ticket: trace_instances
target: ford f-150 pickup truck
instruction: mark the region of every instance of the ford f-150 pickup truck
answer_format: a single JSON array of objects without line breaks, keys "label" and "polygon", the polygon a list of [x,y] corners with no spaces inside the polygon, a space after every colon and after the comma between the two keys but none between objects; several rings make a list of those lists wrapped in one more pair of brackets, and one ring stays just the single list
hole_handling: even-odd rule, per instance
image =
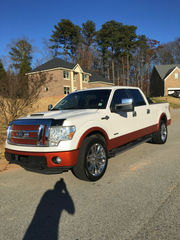
[{"label": "ford f-150 pickup truck", "polygon": [[44,112],[32,114],[26,117],[15,120],[9,123],[5,152],[6,159],[11,162],[18,164],[28,170],[45,173],[59,173],[71,169],[74,175],[80,179],[90,181],[95,181],[101,178],[105,172],[107,167],[109,153],[114,149],[125,146],[132,142],[145,138],[150,138],[153,143],[163,144],[166,142],[168,133],[167,128],[171,121],[169,107],[168,103],[153,104],[148,100],[139,88],[131,87],[106,87],[100,88],[88,89],[71,93],[64,98],[53,107],[51,105],[48,112]]}]

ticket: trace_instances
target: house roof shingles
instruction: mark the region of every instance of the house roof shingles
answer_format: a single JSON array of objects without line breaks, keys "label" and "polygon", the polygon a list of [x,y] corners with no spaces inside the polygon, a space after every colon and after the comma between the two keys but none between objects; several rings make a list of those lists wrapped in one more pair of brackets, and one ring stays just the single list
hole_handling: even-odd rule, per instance
[{"label": "house roof shingles", "polygon": [[105,77],[101,74],[96,72],[90,72],[91,74],[90,78],[90,82],[97,82],[98,81],[99,82],[112,83],[111,81],[106,78],[103,78]]},{"label": "house roof shingles", "polygon": [[[77,64],[73,64],[65,61],[59,58],[53,58],[53,59],[47,62],[32,70],[31,73],[42,71],[48,70],[52,69],[61,68],[73,69]],[[103,76],[103,75],[96,72],[93,72],[86,69],[83,69],[84,72],[89,73],[91,74],[90,79],[90,81],[91,83],[96,82],[103,82],[112,84],[112,81],[109,80]]]},{"label": "house roof shingles", "polygon": [[172,64],[170,65],[155,65],[155,69],[156,69],[158,73],[161,78],[161,79],[165,79],[176,67],[180,68],[180,64]]},{"label": "house roof shingles", "polygon": [[64,68],[72,69],[74,68],[76,64],[71,64],[73,63],[66,62],[63,60],[59,58],[53,58],[53,59],[47,62],[32,70],[31,72],[36,72],[41,71],[48,70],[61,67]]}]

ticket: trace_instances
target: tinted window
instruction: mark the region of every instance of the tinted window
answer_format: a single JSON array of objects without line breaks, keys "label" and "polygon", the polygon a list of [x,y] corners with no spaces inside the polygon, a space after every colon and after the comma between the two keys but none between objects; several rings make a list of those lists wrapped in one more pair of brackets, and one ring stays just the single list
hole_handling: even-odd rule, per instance
[{"label": "tinted window", "polygon": [[143,97],[142,96],[138,89],[128,89],[127,92],[128,90],[128,94],[129,98],[132,98],[134,103],[134,106],[139,106],[146,105],[146,104]]},{"label": "tinted window", "polygon": [[57,104],[52,110],[59,110],[78,109],[105,109],[108,101],[111,90],[107,89],[108,90],[92,90],[86,91],[74,92],[68,95]]},{"label": "tinted window", "polygon": [[126,92],[126,89],[119,89],[115,91],[111,104],[111,107],[115,105],[116,104],[121,104],[122,103],[122,99],[124,99],[128,98],[128,96]]}]

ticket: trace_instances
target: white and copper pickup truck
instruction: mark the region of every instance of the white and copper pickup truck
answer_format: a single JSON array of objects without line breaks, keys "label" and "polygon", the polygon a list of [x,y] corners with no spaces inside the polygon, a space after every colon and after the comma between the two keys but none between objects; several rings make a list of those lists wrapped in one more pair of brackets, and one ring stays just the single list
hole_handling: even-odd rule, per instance
[{"label": "white and copper pickup truck", "polygon": [[6,159],[11,163],[15,163],[20,165],[27,170],[45,173],[61,173],[68,170],[72,170],[73,174],[80,179],[90,181],[95,181],[100,179],[106,171],[109,156],[116,150],[127,148],[133,144],[144,140],[159,144],[165,144],[168,134],[167,127],[171,122],[169,107],[169,103],[162,103],[154,104],[148,100],[139,88],[131,87],[107,87],[101,88],[88,89],[71,93],[64,98],[54,106],[49,105],[49,112],[36,113],[13,121],[9,123],[5,152]]}]

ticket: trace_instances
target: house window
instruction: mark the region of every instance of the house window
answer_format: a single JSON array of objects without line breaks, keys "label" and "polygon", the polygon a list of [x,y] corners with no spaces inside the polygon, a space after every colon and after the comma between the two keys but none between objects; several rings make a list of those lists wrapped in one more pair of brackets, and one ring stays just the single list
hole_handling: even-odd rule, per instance
[{"label": "house window", "polygon": [[64,80],[65,79],[70,79],[70,78],[69,75],[70,77],[69,71],[63,71]]},{"label": "house window", "polygon": [[175,79],[178,79],[178,73],[175,73]]},{"label": "house window", "polygon": [[64,87],[64,94],[66,95],[70,93],[70,87],[66,87],[68,86]]},{"label": "house window", "polygon": [[45,87],[45,91],[48,91],[49,90],[48,87]]},{"label": "house window", "polygon": [[87,74],[82,74],[82,80],[83,82],[87,82]]}]

